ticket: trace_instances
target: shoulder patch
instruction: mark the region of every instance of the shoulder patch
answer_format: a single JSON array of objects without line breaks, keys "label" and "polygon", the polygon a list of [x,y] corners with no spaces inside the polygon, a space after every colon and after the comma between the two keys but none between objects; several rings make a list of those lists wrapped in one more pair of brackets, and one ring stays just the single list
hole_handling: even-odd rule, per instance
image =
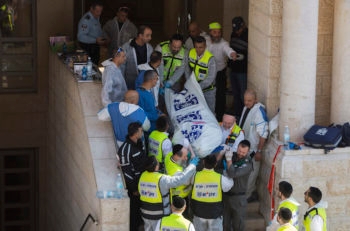
[{"label": "shoulder patch", "polygon": [[81,27],[84,32],[88,27],[88,25],[86,24],[82,24]]},{"label": "shoulder patch", "polygon": [[90,18],[90,15],[86,15],[85,18],[85,19],[90,20],[91,16]]}]

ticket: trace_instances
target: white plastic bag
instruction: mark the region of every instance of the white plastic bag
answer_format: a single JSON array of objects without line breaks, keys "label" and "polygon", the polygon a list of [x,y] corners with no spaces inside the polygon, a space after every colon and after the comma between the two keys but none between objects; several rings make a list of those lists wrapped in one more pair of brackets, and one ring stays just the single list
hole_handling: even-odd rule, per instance
[{"label": "white plastic bag", "polygon": [[183,139],[187,138],[191,144],[192,147],[197,156],[201,158],[210,154],[215,148],[221,144],[222,135],[221,130],[215,117],[209,108],[206,102],[201,89],[195,78],[193,72],[191,76],[186,82],[184,88],[181,92],[177,93],[170,89],[166,88],[165,93],[165,100],[168,112],[175,129],[173,139],[173,143],[182,143]]}]

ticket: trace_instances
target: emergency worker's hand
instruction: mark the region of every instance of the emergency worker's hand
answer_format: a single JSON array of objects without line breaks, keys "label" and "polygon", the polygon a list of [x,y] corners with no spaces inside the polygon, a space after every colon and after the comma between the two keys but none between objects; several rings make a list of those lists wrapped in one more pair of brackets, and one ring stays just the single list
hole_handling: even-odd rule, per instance
[{"label": "emergency worker's hand", "polygon": [[190,160],[190,164],[192,164],[196,166],[197,166],[200,160],[197,156],[195,157],[194,158]]}]

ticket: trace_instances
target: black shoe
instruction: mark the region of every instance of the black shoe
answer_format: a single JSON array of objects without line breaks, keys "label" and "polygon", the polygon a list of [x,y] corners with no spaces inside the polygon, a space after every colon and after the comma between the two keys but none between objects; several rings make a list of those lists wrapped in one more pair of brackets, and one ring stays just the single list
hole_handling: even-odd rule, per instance
[{"label": "black shoe", "polygon": [[247,202],[250,203],[256,201],[258,201],[258,196],[257,192],[253,192],[250,197],[247,198]]}]

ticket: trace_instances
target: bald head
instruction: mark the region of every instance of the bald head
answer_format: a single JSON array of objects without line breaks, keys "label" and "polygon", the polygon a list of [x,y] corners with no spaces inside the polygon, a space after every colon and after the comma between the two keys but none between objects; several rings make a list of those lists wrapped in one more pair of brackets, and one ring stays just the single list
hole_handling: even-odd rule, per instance
[{"label": "bald head", "polygon": [[247,89],[244,94],[244,104],[248,109],[249,107],[249,109],[253,107],[256,102],[257,104],[257,95],[255,91],[251,89]]},{"label": "bald head", "polygon": [[139,95],[137,91],[135,90],[129,90],[125,93],[124,97],[124,101],[128,103],[137,105],[139,100]]},{"label": "bald head", "polygon": [[193,38],[197,37],[198,36],[199,36],[201,31],[197,22],[191,22],[189,25],[188,29],[189,31],[189,35]]},{"label": "bald head", "polygon": [[251,96],[255,98],[253,99],[257,99],[257,95],[256,91],[255,91],[251,89],[247,89],[245,92],[245,96],[246,94]]}]

